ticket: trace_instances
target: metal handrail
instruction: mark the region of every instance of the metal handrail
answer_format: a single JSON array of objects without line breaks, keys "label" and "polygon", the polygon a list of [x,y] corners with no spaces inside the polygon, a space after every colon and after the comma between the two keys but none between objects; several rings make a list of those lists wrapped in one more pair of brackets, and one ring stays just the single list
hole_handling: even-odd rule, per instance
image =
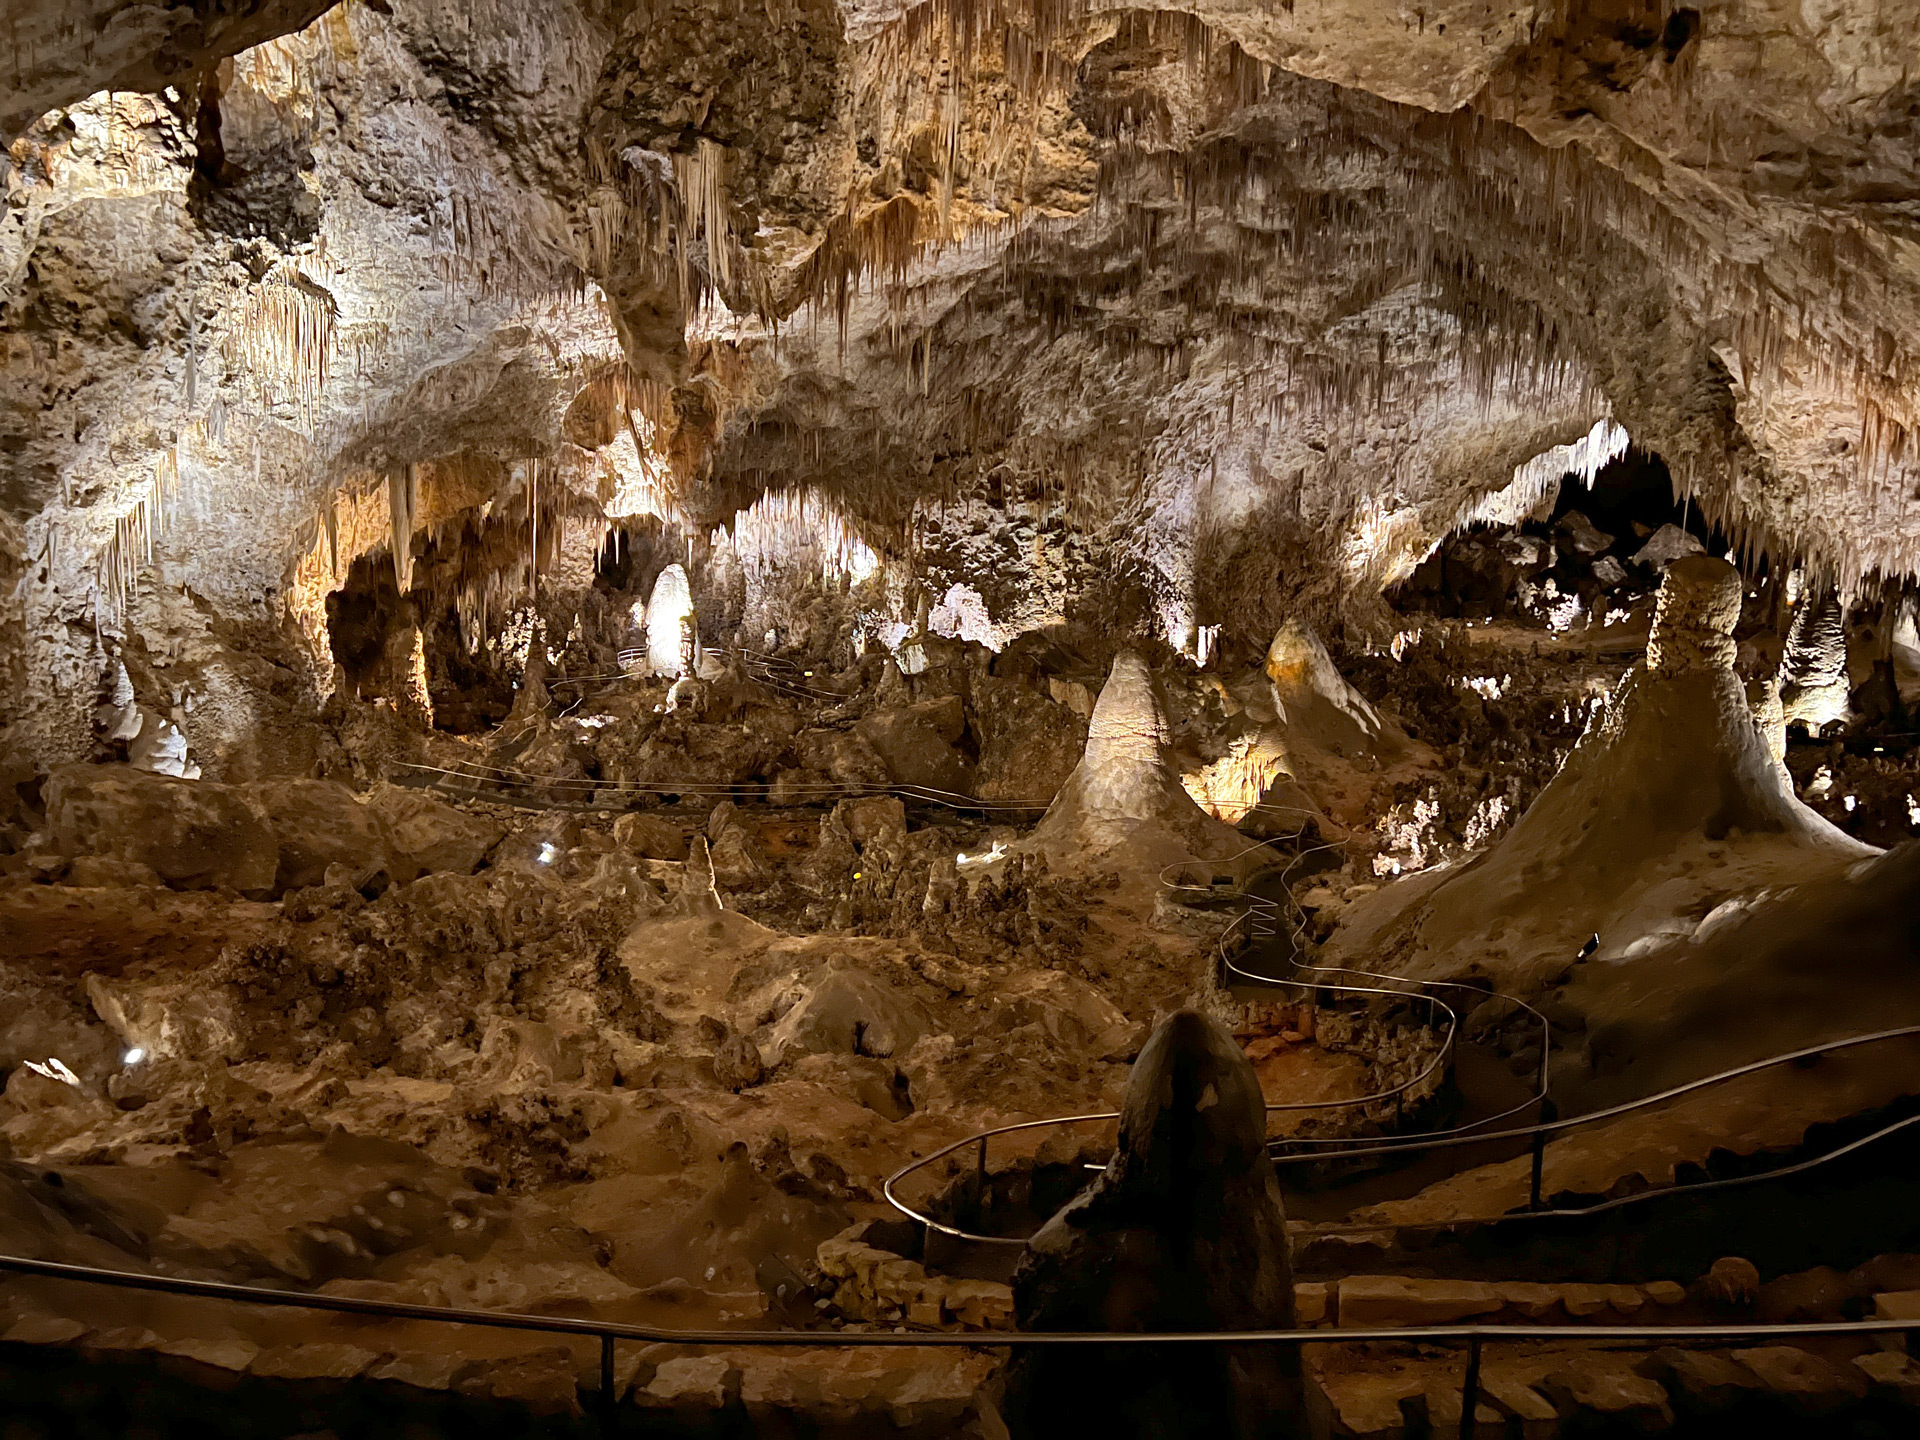
[{"label": "metal handrail", "polygon": [[[1353,1149],[1322,1148],[1274,1155],[1275,1164],[1300,1164],[1395,1155],[1419,1155],[1438,1150],[1525,1138],[1534,1148],[1533,1189],[1527,1210],[1498,1216],[1457,1217],[1433,1224],[1441,1227],[1490,1223],[1517,1218],[1568,1218],[1591,1215],[1656,1197],[1728,1187],[1798,1173],[1840,1157],[1919,1121],[1899,1121],[1828,1154],[1761,1174],[1656,1187],[1586,1207],[1543,1208],[1538,1191],[1544,1144],[1549,1135],[1637,1111],[1751,1073],[1879,1041],[1920,1035],[1920,1026],[1906,1026],[1834,1040],[1744,1064],[1601,1110],[1495,1131],[1477,1129],[1530,1107],[1546,1095],[1548,1022],[1537,1009],[1514,996],[1497,996],[1452,982],[1407,982],[1470,991],[1487,999],[1504,998],[1533,1016],[1543,1028],[1538,1090],[1518,1106],[1453,1130],[1365,1145],[1375,1137],[1325,1137],[1319,1146],[1367,1146]],[[1026,1247],[1026,1238],[986,1235],[951,1226],[905,1203],[896,1192],[896,1183],[967,1146],[979,1146],[976,1174],[985,1182],[988,1142],[996,1136],[1026,1130],[1120,1118],[1118,1111],[1044,1118],[975,1132],[895,1171],[882,1184],[883,1197],[901,1214],[929,1229],[969,1243]],[[1340,989],[1348,993],[1417,996],[1420,992],[1261,977],[1234,964],[1226,951],[1231,937],[1257,910],[1268,920],[1280,911],[1276,901],[1250,894],[1243,886],[1228,896],[1254,902],[1224,930],[1218,944],[1219,960],[1236,976],[1261,984]],[[1332,1108],[1363,1105],[1406,1092],[1432,1072],[1433,1066],[1395,1089],[1341,1101],[1269,1103],[1266,1111]],[[1452,1055],[1460,1017],[1435,997],[1421,995],[1448,1015],[1448,1035],[1434,1064]],[[1404,980],[1348,967],[1299,966],[1313,973],[1362,975],[1373,979]],[[1282,872],[1283,878],[1307,856],[1333,847],[1330,842],[1298,854]],[[1166,881],[1167,871],[1209,862],[1194,861],[1168,866],[1160,878],[1171,888],[1205,890]],[[1217,864],[1229,865],[1262,846],[1257,844]],[[1298,950],[1301,927],[1296,925],[1293,939]]]},{"label": "metal handrail", "polygon": [[1079,1345],[1362,1344],[1384,1342],[1466,1341],[1469,1356],[1463,1377],[1461,1435],[1470,1437],[1475,1430],[1482,1348],[1488,1344],[1532,1340],[1658,1344],[1741,1341],[1771,1337],[1864,1336],[1911,1332],[1920,1326],[1910,1319],[1791,1322],[1737,1325],[1458,1325],[1356,1328],[1331,1327],[1218,1331],[1032,1331],[976,1333],[885,1331],[796,1332],[676,1330],[653,1326],[281,1291],[219,1282],[124,1272],[0,1254],[0,1271],[55,1280],[248,1304],[592,1338],[600,1341],[600,1421],[603,1433],[611,1434],[615,1418],[615,1345],[621,1340],[692,1347],[909,1348],[1027,1349]]},{"label": "metal handrail", "polygon": [[[570,807],[555,805],[541,808],[610,809],[614,806],[593,803],[592,797],[606,792],[621,799],[651,795],[670,795],[717,799],[732,798],[744,785],[721,783],[646,783],[627,781],[599,781],[562,776],[544,777],[527,772],[464,761],[456,768],[401,761],[394,769],[414,775],[469,781],[474,785],[497,784],[555,791],[582,796],[581,803]],[[1038,800],[987,801],[931,786],[880,783],[852,784],[831,782],[790,786],[803,802],[890,795],[957,810],[1030,814],[1046,811],[1050,802]],[[507,793],[443,785],[436,778],[419,781],[420,788],[432,788],[497,803],[513,803]]]},{"label": "metal handrail", "polygon": [[[1766,1068],[1879,1041],[1920,1035],[1920,1026],[1909,1026],[1833,1041],[1761,1060],[1589,1114],[1486,1134],[1447,1136],[1430,1140],[1419,1137],[1362,1150],[1298,1153],[1274,1157],[1276,1165],[1393,1155],[1416,1155],[1432,1150],[1524,1137],[1543,1142],[1547,1134],[1622,1115]],[[1526,1219],[1568,1218],[1591,1215],[1660,1197],[1755,1183],[1813,1169],[1920,1122],[1920,1115],[1899,1120],[1824,1155],[1756,1174],[1655,1187],[1585,1207],[1537,1208],[1491,1216],[1464,1216],[1426,1223],[1425,1228],[1442,1228]],[[985,1175],[985,1143],[993,1137],[1023,1130],[1090,1121],[1118,1119],[1119,1111],[1040,1119],[976,1132],[900,1169],[883,1182],[884,1198],[909,1218],[951,1237],[973,1243],[1027,1246],[1027,1238],[984,1235],[952,1227],[906,1205],[893,1190],[896,1182],[956,1151],[976,1144],[982,1148],[978,1174]]]},{"label": "metal handrail", "polygon": [[[1254,974],[1232,963],[1228,944],[1243,927],[1252,933],[1261,919],[1271,920],[1280,909],[1275,902],[1247,891],[1244,883],[1227,897],[1251,902],[1223,931],[1216,946],[1220,963],[1240,978],[1259,984],[1426,1000],[1432,1013],[1446,1015],[1446,1037],[1432,1061],[1421,1072],[1397,1086],[1358,1097],[1312,1102],[1267,1102],[1265,1112],[1355,1108],[1388,1100],[1398,1101],[1446,1064],[1453,1052],[1461,1026],[1460,1014],[1438,997],[1423,991],[1326,981],[1282,979]],[[970,1243],[1026,1246],[1025,1238],[984,1235],[950,1226],[906,1204],[896,1192],[897,1182],[954,1152],[973,1145],[980,1147],[976,1172],[985,1181],[988,1141],[998,1135],[1052,1126],[1119,1119],[1118,1111],[1046,1118],[978,1131],[900,1168],[883,1180],[882,1195],[898,1212],[927,1228]],[[1171,890],[1185,889],[1217,896],[1209,887],[1186,885],[1168,879],[1168,873],[1192,865],[1221,867],[1235,865],[1246,856],[1270,848],[1264,840],[1217,861],[1188,860],[1167,866],[1160,873],[1161,883]],[[1542,1058],[1538,1092],[1520,1105],[1458,1130],[1498,1121],[1534,1103],[1545,1094],[1548,1021],[1534,1007],[1515,997],[1503,997],[1535,1018],[1542,1028]],[[1345,974],[1392,982],[1423,983],[1347,967],[1296,966],[1301,970],[1323,974]],[[1283,881],[1308,856],[1335,848],[1329,841],[1296,854],[1278,871]],[[1429,989],[1466,989],[1480,999],[1491,998],[1477,988],[1450,982],[1424,982]],[[1261,804],[1255,808],[1275,813],[1308,814],[1297,807]],[[1298,950],[1299,926],[1293,937]],[[1340,1143],[1337,1136],[1324,1143]]]}]

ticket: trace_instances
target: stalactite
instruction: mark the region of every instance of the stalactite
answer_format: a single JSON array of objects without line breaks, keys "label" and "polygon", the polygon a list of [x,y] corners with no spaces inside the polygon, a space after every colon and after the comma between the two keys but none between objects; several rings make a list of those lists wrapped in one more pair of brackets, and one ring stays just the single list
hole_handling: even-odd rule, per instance
[{"label": "stalactite", "polygon": [[156,545],[167,529],[170,499],[177,495],[179,484],[179,463],[174,449],[162,453],[149,482],[127,511],[115,523],[113,533],[94,561],[94,586],[114,626],[121,627],[137,591],[140,571],[154,563]]},{"label": "stalactite", "polygon": [[250,374],[264,404],[291,403],[309,419],[316,410],[329,373],[339,311],[332,295],[296,271],[288,271],[278,278],[270,278],[253,288],[229,342],[231,358]]},{"label": "stalactite", "polygon": [[413,566],[412,537],[417,491],[416,468],[411,464],[387,472],[386,476],[390,532],[391,557],[397,587],[402,595],[411,591]]}]

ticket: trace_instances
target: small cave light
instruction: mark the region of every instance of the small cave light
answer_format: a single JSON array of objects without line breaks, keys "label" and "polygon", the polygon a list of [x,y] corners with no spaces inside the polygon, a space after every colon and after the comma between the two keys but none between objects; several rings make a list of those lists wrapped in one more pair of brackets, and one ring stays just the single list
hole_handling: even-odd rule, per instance
[{"label": "small cave light", "polygon": [[136,1046],[126,1051],[123,1056],[123,1064],[131,1066],[141,1063],[147,1056],[144,1048]]},{"label": "small cave light", "polygon": [[540,847],[538,858],[541,864],[552,864],[558,855],[557,846],[552,842],[543,842]]}]

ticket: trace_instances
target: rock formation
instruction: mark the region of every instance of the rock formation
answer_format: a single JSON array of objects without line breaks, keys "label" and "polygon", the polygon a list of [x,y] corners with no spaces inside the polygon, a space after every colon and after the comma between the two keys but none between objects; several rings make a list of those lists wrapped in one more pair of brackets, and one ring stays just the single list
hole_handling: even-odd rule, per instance
[{"label": "rock formation", "polygon": [[[1567,1104],[1904,1014],[1920,798],[1920,269],[1912,264],[1920,21],[1917,0],[1488,6],[1457,0],[1142,5],[568,0],[9,0],[0,79],[0,1153],[0,1243],[183,1274],[689,1326],[1001,1325],[1013,1298],[880,1209],[887,1177],[991,1124],[1111,1110],[1151,1024],[1182,1006],[1230,1018],[1251,1062],[1183,1019],[1146,1067],[1224,1107],[1246,1079],[1326,1107],[1272,1118],[1294,1140],[1433,1124],[1436,1095],[1493,1114],[1543,1070]],[[0,1387],[28,1433],[119,1433],[104,1353],[167,1354],[151,1395],[244,1374],[231,1406],[299,1384],[304,1429],[354,1434],[367,1379],[498,1412],[468,1429],[535,1429],[600,1383],[551,1337],[420,1341],[342,1319],[224,1322],[155,1300],[129,1325],[23,1280],[0,1309]],[[727,1352],[621,1349],[615,1430],[992,1434],[993,1353]],[[1555,1154],[1553,1172],[1596,1193],[1797,1146],[1920,1090],[1907,1065],[1880,1052]],[[1684,1375],[1802,1376],[1888,1414],[1920,1381],[1889,1351],[1855,1374],[1833,1360],[1567,1365],[1488,1391],[1520,1426],[1684,1411]],[[1316,959],[1544,996],[1550,1027],[1490,996],[1458,1045],[1416,1009],[1215,984],[1221,948],[1244,945],[1253,975]],[[1092,1137],[1022,1132],[979,1175],[910,1171],[927,1212],[1019,1228],[1085,1179]],[[1307,1367],[1328,1427],[1453,1431],[1436,1355],[1347,1371],[1332,1341]],[[1812,1266],[1920,1286],[1885,1256],[1786,1253],[1868,1232],[1881,1211],[1779,1228],[1721,1198],[1760,1274]],[[1189,1212],[1213,1191],[1165,1197],[1159,1146],[1227,1145],[1154,1114],[1080,1216],[1141,1185]],[[1527,1183],[1492,1161],[1407,1201],[1447,1226]],[[263,1427],[156,1397],[141,1418],[164,1432]],[[1444,1051],[1447,1062],[1390,1107],[1368,1088]],[[1280,1314],[1285,1294],[1225,1277],[1235,1313]],[[1888,1216],[1916,1213],[1902,1175],[1867,1170]],[[1712,1256],[1667,1283],[1690,1305]],[[1589,1257],[1518,1246],[1540,1270]],[[1307,1280],[1302,1315],[1341,1315]]]},{"label": "rock formation", "polygon": [[1348,914],[1330,949],[1341,961],[1434,979],[1473,970],[1522,991],[1540,989],[1563,971],[1596,933],[1595,966],[1633,960],[1698,923],[1692,911],[1744,888],[1835,873],[1875,851],[1849,838],[1798,800],[1756,726],[1732,660],[1743,583],[1734,567],[1710,556],[1677,559],[1666,572],[1644,662],[1625,678],[1546,790],[1497,845],[1462,865],[1438,868],[1363,901]]},{"label": "rock formation", "polygon": [[1784,725],[1802,724],[1815,736],[1829,723],[1847,718],[1850,689],[1844,607],[1835,595],[1808,597],[1797,610],[1787,637],[1777,681]]},{"label": "rock formation", "polygon": [[[1089,1189],[1054,1216],[1033,1238],[1015,1281],[1016,1312],[1023,1328],[1036,1330],[1127,1331],[1291,1328],[1293,1293],[1280,1192],[1266,1151],[1266,1105],[1252,1067],[1226,1030],[1197,1012],[1182,1011],[1161,1022],[1142,1050],[1129,1079],[1114,1157]],[[1082,1347],[1025,1351],[1010,1377],[1007,1417],[1016,1436],[1056,1435],[1074,1426],[1121,1437],[1263,1434],[1288,1399],[1281,1353],[1270,1348],[1181,1346],[1155,1349]]]},{"label": "rock formation", "polygon": [[1123,851],[1132,862],[1170,864],[1183,858],[1228,859],[1250,848],[1242,837],[1201,810],[1177,778],[1168,758],[1165,724],[1149,670],[1137,654],[1124,650],[1116,656],[1089,723],[1086,751],[1027,842],[1056,868],[1073,869],[1104,861]]}]

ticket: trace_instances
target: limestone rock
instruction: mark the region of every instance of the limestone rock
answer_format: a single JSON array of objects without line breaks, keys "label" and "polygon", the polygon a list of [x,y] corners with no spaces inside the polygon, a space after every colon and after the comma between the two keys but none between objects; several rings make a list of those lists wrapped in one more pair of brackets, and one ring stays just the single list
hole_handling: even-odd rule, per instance
[{"label": "limestone rock", "polygon": [[328,869],[335,864],[344,866],[357,886],[389,866],[386,824],[380,812],[363,803],[348,787],[335,781],[298,779],[265,782],[255,787],[268,812],[280,850],[275,886],[277,892],[325,883]]},{"label": "limestone rock", "polygon": [[[1293,1319],[1293,1289],[1279,1188],[1267,1155],[1264,1100],[1251,1064],[1223,1027],[1194,1011],[1181,1011],[1162,1022],[1139,1057],[1128,1084],[1115,1157],[1090,1188],[1049,1220],[1033,1238],[1014,1281],[1018,1315],[1026,1329],[1111,1330],[1286,1328]],[[1283,1373],[1268,1355],[1186,1347],[1161,1354],[1130,1349],[1110,1355],[1087,1349],[1024,1351],[1009,1380],[1007,1419],[1017,1435],[1199,1436],[1232,1433],[1287,1390]]]},{"label": "limestone rock", "polygon": [[619,816],[614,822],[613,835],[616,842],[631,853],[642,858],[684,862],[688,853],[688,839],[682,827],[662,818],[639,812],[631,812]]},{"label": "limestone rock", "polygon": [[1809,1417],[1824,1416],[1859,1398],[1867,1390],[1867,1381],[1852,1365],[1836,1365],[1815,1354],[1791,1345],[1774,1345],[1732,1351],[1731,1358],[1750,1371],[1768,1391],[1785,1401],[1795,1413]]},{"label": "limestone rock", "polygon": [[1677,676],[1692,673],[1731,672],[1738,651],[1732,635],[1740,614],[1743,586],[1739,572],[1726,562],[1703,554],[1676,561],[1668,570],[1660,591],[1646,658],[1646,673],[1655,676]]},{"label": "limestone rock", "polygon": [[735,1034],[723,1041],[715,1054],[713,1063],[716,1080],[725,1088],[737,1091],[759,1084],[765,1075],[765,1069],[759,1049],[746,1036]]},{"label": "limestone rock", "polygon": [[758,836],[739,819],[737,808],[731,801],[722,801],[713,811],[708,822],[707,835],[715,883],[727,891],[748,892],[762,890],[773,877],[772,867]]},{"label": "limestone rock", "polygon": [[1614,590],[1628,579],[1626,568],[1615,557],[1602,555],[1592,566],[1592,573],[1595,580],[1606,590]]},{"label": "limestone rock", "polygon": [[1599,530],[1583,512],[1573,509],[1561,518],[1556,527],[1565,545],[1576,554],[1587,557],[1598,555],[1612,545],[1614,537]]},{"label": "limestone rock", "polygon": [[[975,725],[982,735],[974,794],[983,801],[1044,807],[1050,805],[1080,759],[1087,737],[1086,720],[1071,708],[1015,681],[989,676],[976,684],[973,700]],[[1091,712],[1092,696],[1086,696],[1087,711]],[[1083,695],[1086,687],[1075,686]]]},{"label": "limestone rock", "polygon": [[1650,1378],[1610,1366],[1604,1357],[1581,1357],[1579,1362],[1547,1375],[1539,1386],[1560,1408],[1563,1415],[1589,1411],[1612,1423],[1630,1426],[1641,1432],[1655,1432],[1672,1426],[1673,1414],[1663,1387]]},{"label": "limestone rock", "polygon": [[252,1374],[262,1377],[299,1380],[312,1379],[352,1380],[383,1359],[383,1353],[350,1343],[324,1342],[300,1344],[297,1348],[268,1350],[255,1358],[250,1368]]},{"label": "limestone rock", "polygon": [[1731,1307],[1745,1307],[1751,1305],[1759,1293],[1761,1283],[1760,1272],[1753,1262],[1742,1257],[1727,1256],[1716,1260],[1705,1277],[1704,1290],[1708,1298],[1718,1304]]},{"label": "limestone rock", "polygon": [[1338,1313],[1341,1328],[1381,1328],[1448,1324],[1498,1311],[1504,1303],[1500,1288],[1488,1283],[1389,1276],[1352,1276],[1340,1281]]},{"label": "limestone rock", "polygon": [[1759,1388],[1759,1381],[1751,1371],[1721,1354],[1678,1348],[1663,1348],[1646,1357],[1636,1368],[1643,1374],[1663,1384],[1681,1408],[1696,1412],[1715,1413],[1731,1408]]},{"label": "limestone rock", "polygon": [[1632,564],[1662,572],[1674,562],[1687,556],[1705,553],[1705,547],[1689,532],[1674,524],[1667,524],[1660,527],[1647,542],[1632,558]]},{"label": "limestone rock", "polygon": [[73,858],[68,864],[63,883],[78,887],[116,888],[134,886],[160,887],[164,882],[151,865],[114,856],[82,855]]},{"label": "limestone rock", "polygon": [[265,805],[245,788],[158,776],[120,766],[73,765],[54,770],[45,787],[48,831],[54,848],[68,856],[103,855],[150,867],[170,886],[181,889],[226,887],[259,897],[273,892],[280,853]]},{"label": "limestone rock", "polygon": [[725,1406],[729,1397],[729,1381],[737,1388],[739,1371],[725,1355],[681,1356],[662,1362],[645,1388],[645,1398],[653,1403],[680,1410],[713,1411]]},{"label": "limestone rock", "polygon": [[[806,770],[823,773],[835,784],[848,787],[884,787],[894,781],[887,764],[861,731],[812,730],[801,732],[793,741]],[[933,740],[944,747],[935,735]]]},{"label": "limestone rock", "polygon": [[855,1053],[880,1057],[904,1056],[932,1027],[924,1005],[879,977],[851,968],[834,968],[808,983],[803,996],[774,1027],[768,1042],[775,1065],[789,1057],[810,1053]]},{"label": "limestone rock", "polygon": [[367,802],[387,824],[391,852],[396,867],[407,872],[394,878],[406,880],[423,873],[446,873],[461,875],[472,874],[506,832],[496,823],[440,802],[417,790],[394,786],[377,787]]},{"label": "limestone rock", "polygon": [[864,854],[879,846],[897,851],[904,849],[907,832],[904,802],[893,796],[874,796],[839,802],[834,813],[842,819],[849,835]]},{"label": "limestone rock", "polygon": [[958,706],[958,697],[946,697],[949,702],[927,701],[903,707],[874,710],[861,720],[858,732],[880,757],[894,783],[957,795],[970,795],[974,782],[973,767],[953,746],[947,735],[955,729],[951,723]]},{"label": "limestone rock", "polygon": [[1910,1407],[1920,1403],[1920,1364],[1909,1355],[1894,1351],[1874,1351],[1856,1358],[1854,1364],[1866,1377],[1876,1392],[1900,1404]]}]

